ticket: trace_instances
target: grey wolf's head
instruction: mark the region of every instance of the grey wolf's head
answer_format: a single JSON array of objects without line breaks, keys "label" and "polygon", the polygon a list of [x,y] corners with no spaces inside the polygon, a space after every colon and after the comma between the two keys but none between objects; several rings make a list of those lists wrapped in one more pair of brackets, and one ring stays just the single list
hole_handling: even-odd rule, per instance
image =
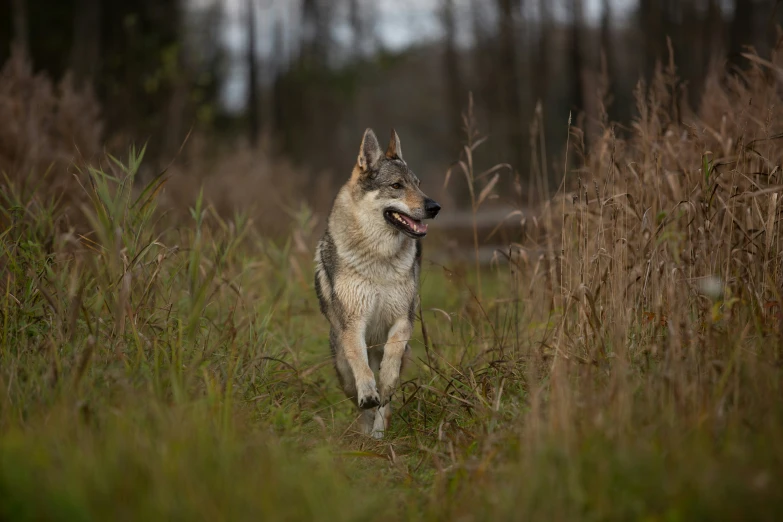
[{"label": "grey wolf's head", "polygon": [[434,218],[441,208],[439,204],[424,194],[419,187],[420,181],[403,160],[399,136],[392,128],[390,144],[384,154],[374,133],[369,127],[364,134],[357,161],[351,178],[354,200],[361,208],[363,215],[370,220],[378,220],[379,225],[383,222],[388,226],[413,238],[420,238],[426,235],[428,227],[422,220]]}]

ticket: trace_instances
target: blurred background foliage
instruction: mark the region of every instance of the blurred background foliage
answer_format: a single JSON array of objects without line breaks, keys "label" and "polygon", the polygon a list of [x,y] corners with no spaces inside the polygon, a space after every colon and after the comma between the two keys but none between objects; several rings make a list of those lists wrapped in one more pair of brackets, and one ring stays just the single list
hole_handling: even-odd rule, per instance
[{"label": "blurred background foliage", "polygon": [[[11,0],[0,5],[0,61],[7,62],[15,48],[27,58],[34,74],[42,73],[56,84],[66,77],[75,90],[94,93],[101,126],[95,149],[126,150],[129,143],[147,143],[148,160],[161,169],[176,157],[184,164],[188,154],[177,155],[190,132],[199,135],[197,157],[190,156],[190,164],[203,165],[223,147],[243,146],[283,160],[305,172],[303,184],[314,192],[313,179],[329,172],[341,179],[351,166],[362,129],[396,127],[404,142],[406,159],[424,180],[438,178],[460,153],[461,114],[471,90],[482,127],[491,137],[484,154],[486,163],[511,162],[526,188],[532,133],[542,133],[550,156],[549,181],[557,183],[562,172],[559,157],[566,140],[569,115],[586,130],[588,143],[602,118],[628,125],[637,113],[633,93],[639,79],[650,78],[658,61],[669,61],[669,43],[676,59],[683,101],[696,109],[708,69],[743,67],[748,45],[765,57],[778,37],[776,28],[783,14],[774,0],[125,0]],[[543,114],[541,126],[533,126],[537,109]],[[602,114],[601,98],[609,114]]]}]

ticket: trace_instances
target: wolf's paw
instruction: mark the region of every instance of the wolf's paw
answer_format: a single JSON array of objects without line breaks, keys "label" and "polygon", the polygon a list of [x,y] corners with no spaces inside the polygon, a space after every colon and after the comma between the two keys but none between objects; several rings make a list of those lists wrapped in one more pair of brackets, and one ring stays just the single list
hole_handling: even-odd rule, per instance
[{"label": "wolf's paw", "polygon": [[391,400],[392,396],[399,384],[399,372],[384,372],[384,368],[382,366],[380,373],[379,385],[380,389],[380,405],[387,405]]},{"label": "wolf's paw", "polygon": [[396,387],[389,386],[385,386],[381,384],[379,395],[380,395],[380,406],[384,406],[390,403],[391,399]]},{"label": "wolf's paw", "polygon": [[377,407],[380,403],[380,398],[374,380],[369,380],[357,386],[357,403],[360,409],[369,409]]}]

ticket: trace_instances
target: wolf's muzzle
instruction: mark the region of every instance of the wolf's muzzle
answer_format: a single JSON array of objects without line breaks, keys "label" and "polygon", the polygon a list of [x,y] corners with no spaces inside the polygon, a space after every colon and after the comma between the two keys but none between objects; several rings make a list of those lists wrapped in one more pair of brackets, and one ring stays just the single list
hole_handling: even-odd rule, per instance
[{"label": "wolf's muzzle", "polygon": [[436,217],[442,207],[436,202],[430,198],[426,198],[424,203],[425,211],[427,218],[431,219]]}]

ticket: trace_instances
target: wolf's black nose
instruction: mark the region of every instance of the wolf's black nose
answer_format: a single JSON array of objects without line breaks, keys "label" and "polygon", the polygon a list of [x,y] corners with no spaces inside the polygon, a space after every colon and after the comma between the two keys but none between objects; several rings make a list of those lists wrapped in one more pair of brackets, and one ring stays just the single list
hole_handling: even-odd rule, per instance
[{"label": "wolf's black nose", "polygon": [[428,218],[432,218],[436,217],[442,207],[438,203],[431,199],[427,198],[425,201],[425,211]]}]

